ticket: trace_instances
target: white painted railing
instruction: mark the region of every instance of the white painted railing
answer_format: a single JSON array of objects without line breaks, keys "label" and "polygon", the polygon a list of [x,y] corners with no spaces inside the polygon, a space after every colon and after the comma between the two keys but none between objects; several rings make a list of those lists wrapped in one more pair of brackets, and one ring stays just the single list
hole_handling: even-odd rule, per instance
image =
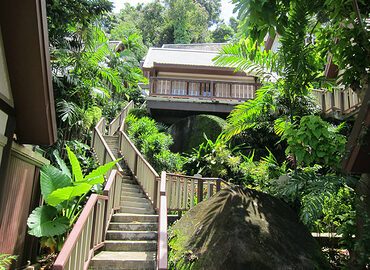
[{"label": "white painted railing", "polygon": [[345,115],[349,114],[361,106],[361,101],[356,93],[352,89],[348,88],[345,89],[337,88],[330,91],[323,89],[314,89],[313,94],[316,98],[317,103],[325,114],[336,113],[341,115]]}]

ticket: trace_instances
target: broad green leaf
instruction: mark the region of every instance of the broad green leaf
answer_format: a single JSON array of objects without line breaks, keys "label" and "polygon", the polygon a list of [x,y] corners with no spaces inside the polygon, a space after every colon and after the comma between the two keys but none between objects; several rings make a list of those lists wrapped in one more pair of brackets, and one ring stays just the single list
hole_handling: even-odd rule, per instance
[{"label": "broad green leaf", "polygon": [[322,133],[320,129],[312,129],[312,132],[317,139],[320,139],[320,137]]},{"label": "broad green leaf", "polygon": [[86,176],[85,176],[84,180],[89,182],[91,180],[100,176],[102,176],[110,170],[115,164],[119,162],[122,158],[121,158],[114,161],[108,163],[104,165],[100,166],[91,172]]},{"label": "broad green leaf", "polygon": [[49,195],[49,194],[58,189],[72,185],[71,180],[68,175],[67,175],[58,169],[51,165],[46,165],[44,166],[43,166],[40,172],[40,178],[41,192],[46,201]]},{"label": "broad green leaf", "polygon": [[99,175],[101,176],[94,177],[87,180],[86,183],[91,185],[102,184],[104,183],[105,179],[103,175]]},{"label": "broad green leaf", "polygon": [[55,206],[65,201],[71,200],[71,199],[75,197],[80,196],[88,192],[92,187],[92,185],[87,183],[79,183],[79,184],[75,186],[71,186],[63,188],[56,190],[50,194],[48,198],[47,203],[53,206]]},{"label": "broad green leaf", "polygon": [[69,220],[65,217],[57,217],[57,209],[51,206],[45,205],[35,209],[30,215],[27,221],[27,226],[28,224],[29,229],[28,233],[37,237],[50,237],[63,234],[68,230],[69,226]]},{"label": "broad green leaf", "polygon": [[81,168],[78,160],[76,156],[70,149],[68,146],[69,145],[66,145],[66,149],[68,154],[69,160],[71,164],[73,176],[74,177],[74,181],[79,182],[83,181],[83,177]]},{"label": "broad green leaf", "polygon": [[64,161],[59,155],[58,151],[56,150],[52,152],[54,153],[53,154],[56,160],[56,161],[58,164],[63,173],[69,176],[69,178],[72,178],[71,173],[69,169]]}]

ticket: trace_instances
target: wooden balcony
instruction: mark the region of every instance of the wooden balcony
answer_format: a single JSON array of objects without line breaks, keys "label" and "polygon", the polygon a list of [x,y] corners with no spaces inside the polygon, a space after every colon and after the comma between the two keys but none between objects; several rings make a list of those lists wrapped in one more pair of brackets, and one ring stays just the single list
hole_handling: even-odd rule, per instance
[{"label": "wooden balcony", "polygon": [[[255,97],[255,92],[261,85],[257,83],[247,83],[239,81],[194,80],[188,79],[166,78],[150,77],[149,96],[147,99],[147,105],[153,115],[159,119],[169,123],[186,116],[199,113],[209,113],[225,117],[233,110],[234,106]],[[346,118],[356,113],[361,103],[360,99],[352,89],[337,88],[330,91],[323,89],[317,89],[313,90],[313,94],[316,98],[317,103],[320,107],[325,115],[340,119]]]},{"label": "wooden balcony", "polygon": [[201,80],[192,80],[168,78],[161,78],[151,77],[150,80],[151,83],[150,88],[150,96],[160,96],[184,98],[215,99],[214,100],[241,100],[253,99],[255,95],[255,91],[259,88],[260,84],[254,83],[245,83],[237,81],[223,81]]},{"label": "wooden balcony", "polygon": [[346,118],[356,113],[361,105],[361,101],[357,94],[353,90],[349,88],[343,89],[345,88],[337,88],[330,91],[323,89],[317,89],[313,90],[313,93],[316,98],[317,102],[321,108],[324,114],[337,118],[341,119]]}]

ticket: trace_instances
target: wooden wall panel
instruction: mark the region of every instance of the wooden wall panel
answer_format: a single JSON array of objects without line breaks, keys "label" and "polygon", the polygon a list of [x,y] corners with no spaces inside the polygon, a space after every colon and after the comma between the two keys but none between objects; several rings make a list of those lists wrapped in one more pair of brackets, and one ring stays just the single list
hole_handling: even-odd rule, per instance
[{"label": "wooden wall panel", "polygon": [[10,157],[7,173],[4,185],[4,189],[0,191],[1,195],[1,202],[0,207],[2,214],[1,213],[0,236],[0,253],[6,253],[19,255],[16,265],[18,266],[24,265],[27,261],[28,258],[24,257],[25,242],[27,231],[27,219],[30,212],[30,207],[36,202],[32,202],[32,199],[34,191],[34,185],[39,182],[35,175],[37,171],[35,165],[31,164],[20,158],[13,152]]}]

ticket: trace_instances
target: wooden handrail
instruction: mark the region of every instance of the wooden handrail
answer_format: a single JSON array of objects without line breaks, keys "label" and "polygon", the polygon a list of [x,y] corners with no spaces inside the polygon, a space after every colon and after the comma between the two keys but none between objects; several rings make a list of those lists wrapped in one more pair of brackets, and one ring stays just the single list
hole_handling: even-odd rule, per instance
[{"label": "wooden handrail", "polygon": [[114,200],[117,193],[121,191],[119,183],[123,180],[117,170],[113,170],[110,175],[108,181],[109,185],[104,188],[104,195],[92,194],[88,200],[67,239],[53,266],[53,270],[65,270],[88,269],[89,263],[94,253],[94,251],[104,245],[104,236],[107,230],[108,226],[107,226],[113,212]]},{"label": "wooden handrail", "polygon": [[159,220],[158,237],[157,260],[157,270],[164,270],[168,268],[168,247],[167,224],[167,208],[166,185],[166,172],[163,171],[161,174],[160,187],[159,211]]},{"label": "wooden handrail", "polygon": [[127,116],[130,110],[134,108],[134,102],[132,101],[130,101],[126,106],[124,109],[124,114],[123,112],[122,117],[120,125],[118,131],[124,131],[125,127],[125,119]]}]

